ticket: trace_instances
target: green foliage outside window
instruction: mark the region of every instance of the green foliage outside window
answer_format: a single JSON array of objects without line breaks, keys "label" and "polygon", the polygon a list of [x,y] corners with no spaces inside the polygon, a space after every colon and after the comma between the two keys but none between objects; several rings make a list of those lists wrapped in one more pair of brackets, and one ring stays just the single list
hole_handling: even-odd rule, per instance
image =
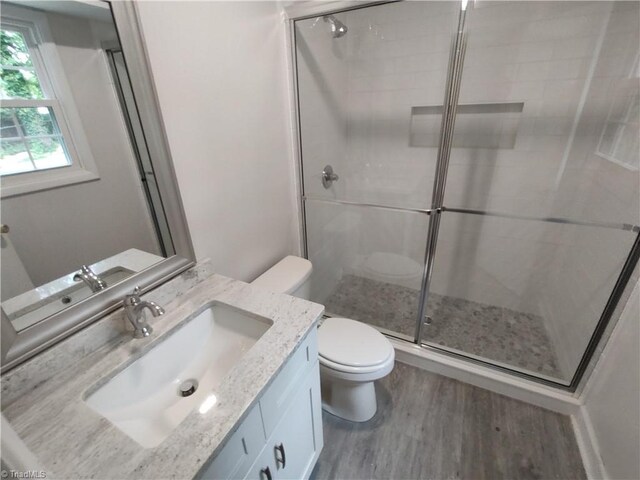
[{"label": "green foliage outside window", "polygon": [[[4,99],[43,99],[44,95],[34,69],[24,37],[21,33],[2,29],[0,33],[0,96]],[[0,125],[3,138],[18,136],[15,120],[19,123],[25,137],[29,137],[45,135],[59,135],[52,113],[49,109],[32,107],[26,108],[11,108],[3,106],[0,110]],[[53,152],[59,147],[59,143],[54,139],[45,138],[29,140],[29,149],[34,158],[42,158]],[[1,141],[0,156],[17,154],[25,151],[24,143],[20,142]]]}]

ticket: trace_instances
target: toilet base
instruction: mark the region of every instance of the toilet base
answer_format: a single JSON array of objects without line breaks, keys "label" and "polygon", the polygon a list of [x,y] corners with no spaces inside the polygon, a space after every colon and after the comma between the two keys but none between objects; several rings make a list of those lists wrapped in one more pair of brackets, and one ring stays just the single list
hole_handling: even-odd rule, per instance
[{"label": "toilet base", "polygon": [[343,419],[355,422],[365,422],[371,419],[375,414],[377,410],[377,404],[374,381],[362,382],[352,382],[344,380],[321,378],[322,404],[322,408],[328,412]]}]

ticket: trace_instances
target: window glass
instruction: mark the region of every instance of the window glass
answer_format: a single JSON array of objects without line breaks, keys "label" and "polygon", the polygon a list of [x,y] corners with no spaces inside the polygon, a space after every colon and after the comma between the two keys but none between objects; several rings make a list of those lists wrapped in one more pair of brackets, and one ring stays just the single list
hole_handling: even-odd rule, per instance
[{"label": "window glass", "polygon": [[43,99],[44,95],[29,53],[25,39],[22,33],[5,29],[0,30],[0,98],[7,99],[15,98],[30,99]]},{"label": "window glass", "polygon": [[50,100],[46,100],[33,60],[23,33],[3,28],[0,32],[1,47],[0,52],[0,98],[4,101],[0,111],[0,176],[62,167],[71,165],[71,161]]},{"label": "window glass", "polygon": [[0,175],[5,175],[66,166],[71,164],[66,149],[63,138],[58,128],[53,111],[50,107],[8,108],[3,106],[0,110]]}]

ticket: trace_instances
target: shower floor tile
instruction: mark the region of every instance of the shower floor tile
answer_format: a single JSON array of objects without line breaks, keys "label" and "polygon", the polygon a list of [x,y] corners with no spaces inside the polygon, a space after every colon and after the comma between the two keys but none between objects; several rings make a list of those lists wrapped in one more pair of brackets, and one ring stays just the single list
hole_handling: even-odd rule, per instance
[{"label": "shower floor tile", "polygon": [[412,337],[415,335],[417,308],[420,292],[416,290],[393,284],[377,281],[354,275],[344,275],[334,291],[325,302],[326,312],[358,320]]},{"label": "shower floor tile", "polygon": [[[505,308],[431,293],[427,313],[432,319],[432,323],[425,328],[425,339],[431,344],[438,345],[552,377],[563,378],[559,369],[553,347],[545,327],[542,317]],[[405,287],[373,280],[353,275],[345,275],[324,304],[329,313],[359,320],[398,333],[414,337],[415,327],[419,297],[419,291]]]}]

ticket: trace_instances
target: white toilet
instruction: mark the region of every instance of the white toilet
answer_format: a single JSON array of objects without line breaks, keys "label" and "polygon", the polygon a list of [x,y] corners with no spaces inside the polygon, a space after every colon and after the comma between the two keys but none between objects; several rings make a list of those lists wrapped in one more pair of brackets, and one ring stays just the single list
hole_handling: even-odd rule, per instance
[{"label": "white toilet", "polygon": [[[339,417],[356,422],[363,422],[372,418],[377,410],[377,405],[374,382],[390,373],[393,368],[395,356],[393,347],[386,337],[370,326],[354,320],[334,317],[324,320],[318,330],[318,344],[322,391],[322,403],[325,410]],[[309,300],[309,280],[312,270],[312,262],[299,257],[287,256],[256,279],[252,284],[274,292],[285,293]]]}]

